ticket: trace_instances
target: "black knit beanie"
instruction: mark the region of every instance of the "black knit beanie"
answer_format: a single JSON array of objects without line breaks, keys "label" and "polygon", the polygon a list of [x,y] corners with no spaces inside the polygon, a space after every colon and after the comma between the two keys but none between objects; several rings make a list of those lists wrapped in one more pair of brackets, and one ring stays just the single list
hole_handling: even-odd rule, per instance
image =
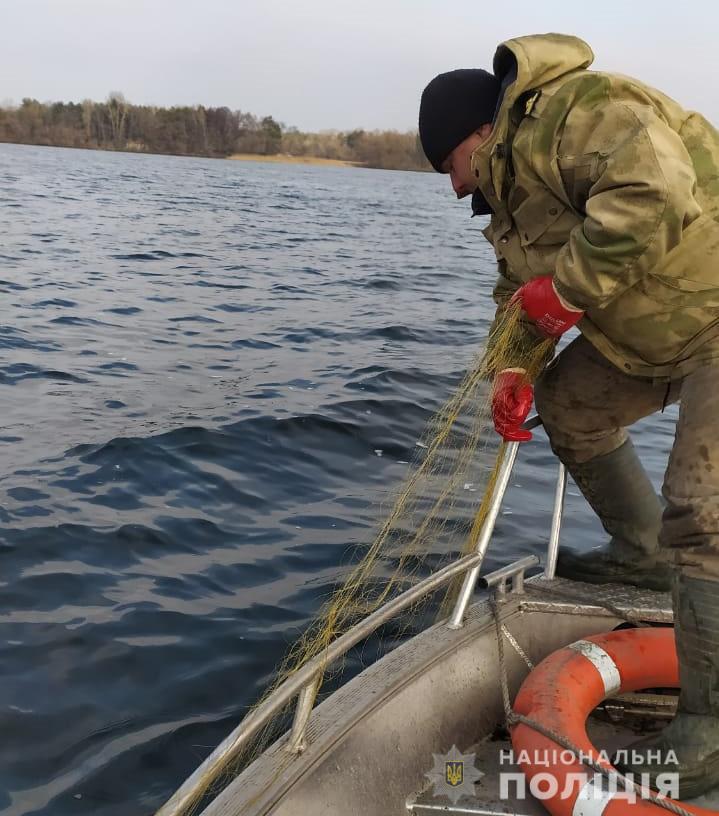
[{"label": "black knit beanie", "polygon": [[454,148],[484,124],[492,122],[500,92],[500,82],[493,74],[481,69],[460,69],[438,75],[427,85],[422,94],[419,115],[419,135],[426,156],[437,172],[442,172],[441,165]]}]

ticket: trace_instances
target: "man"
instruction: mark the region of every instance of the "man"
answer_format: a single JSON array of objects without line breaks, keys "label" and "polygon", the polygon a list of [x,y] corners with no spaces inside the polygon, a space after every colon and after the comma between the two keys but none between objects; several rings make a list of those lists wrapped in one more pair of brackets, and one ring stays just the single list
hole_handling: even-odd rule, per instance
[{"label": "man", "polygon": [[[499,45],[491,74],[474,68],[438,75],[423,92],[418,123],[423,149],[436,171],[448,174],[457,197],[472,195],[473,214],[492,214],[484,235],[494,245],[500,277],[494,295],[500,311],[511,297],[522,304],[526,347],[545,337],[558,338],[576,324],[582,334],[546,367],[533,392],[520,367],[498,372],[492,393],[495,428],[506,439],[524,440],[532,436],[520,428],[534,399],[553,448],[612,537],[607,548],[582,555],[560,552],[559,574],[587,581],[618,581],[665,590],[672,582],[681,687],[678,714],[665,730],[632,746],[646,755],[647,763],[622,768],[637,773],[680,772],[680,796],[688,799],[719,785],[719,134],[702,116],[685,111],[667,96],[630,78],[587,70],[594,56],[588,45],[577,38],[555,34],[517,38]],[[624,428],[674,401],[680,401],[679,421],[663,488],[664,512]],[[680,766],[657,764],[672,750]]]}]

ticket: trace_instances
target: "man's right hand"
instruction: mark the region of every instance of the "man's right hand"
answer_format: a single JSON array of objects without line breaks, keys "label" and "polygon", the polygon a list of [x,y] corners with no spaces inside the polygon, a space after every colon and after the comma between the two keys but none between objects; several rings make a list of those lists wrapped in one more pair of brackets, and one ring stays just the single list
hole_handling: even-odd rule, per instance
[{"label": "man's right hand", "polygon": [[555,286],[554,280],[551,275],[544,275],[532,279],[517,290],[510,300],[510,305],[519,302],[530,321],[534,322],[538,330],[546,337],[557,339],[581,320],[584,315],[584,311],[569,304],[560,296]]},{"label": "man's right hand", "polygon": [[531,432],[520,428],[525,421],[531,408],[534,396],[532,385],[528,382],[525,369],[519,368],[511,368],[500,371],[495,378],[492,397],[492,413],[495,430],[506,441],[516,441],[521,442],[531,440],[532,436]]}]

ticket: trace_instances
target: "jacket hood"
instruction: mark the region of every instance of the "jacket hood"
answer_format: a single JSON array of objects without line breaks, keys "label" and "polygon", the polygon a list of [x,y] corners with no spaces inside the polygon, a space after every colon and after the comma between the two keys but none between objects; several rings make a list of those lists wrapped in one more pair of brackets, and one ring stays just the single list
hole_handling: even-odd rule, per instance
[{"label": "jacket hood", "polygon": [[[490,159],[493,154],[502,154],[507,135],[510,111],[523,94],[536,91],[567,74],[586,68],[593,62],[594,54],[587,43],[575,36],[551,33],[542,35],[533,35],[506,40],[497,47],[493,61],[493,72],[501,82],[500,98],[495,113],[492,133],[489,139],[473,153],[473,161],[480,169],[480,178],[487,182],[489,178]],[[473,215],[487,214],[492,211],[483,192],[479,188],[472,198]]]},{"label": "jacket hood", "polygon": [[574,36],[558,34],[544,34],[517,38],[501,43],[496,50],[493,62],[493,72],[502,81],[513,73],[516,78],[507,89],[504,99],[511,104],[525,91],[536,89],[555,80],[572,71],[586,68],[593,62],[594,54],[586,42]]}]

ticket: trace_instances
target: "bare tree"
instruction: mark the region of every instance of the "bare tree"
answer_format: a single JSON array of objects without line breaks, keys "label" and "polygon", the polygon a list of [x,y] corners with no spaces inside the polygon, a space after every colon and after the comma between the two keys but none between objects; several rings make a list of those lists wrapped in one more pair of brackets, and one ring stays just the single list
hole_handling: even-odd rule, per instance
[{"label": "bare tree", "polygon": [[128,104],[123,94],[117,91],[112,91],[108,96],[107,105],[111,128],[113,145],[116,147],[123,147],[125,140],[125,125],[128,109]]}]

